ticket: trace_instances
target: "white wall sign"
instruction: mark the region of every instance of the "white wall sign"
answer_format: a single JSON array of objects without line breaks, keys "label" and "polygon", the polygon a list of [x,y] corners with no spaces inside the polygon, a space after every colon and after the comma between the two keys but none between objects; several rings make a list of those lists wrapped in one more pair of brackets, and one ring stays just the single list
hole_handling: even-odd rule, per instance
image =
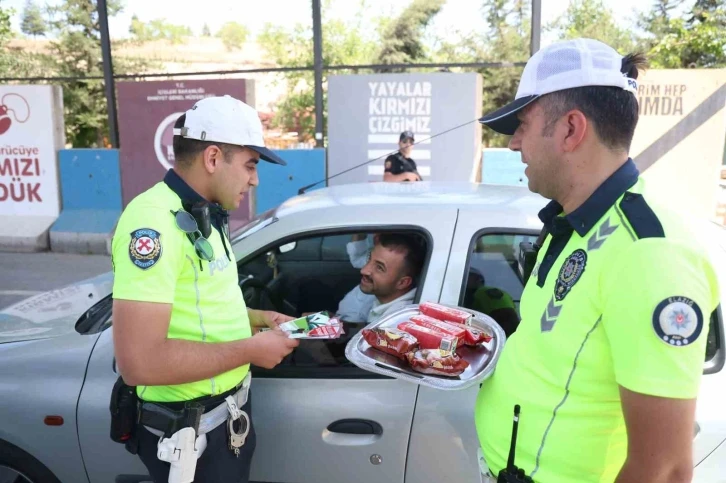
[{"label": "white wall sign", "polygon": [[60,203],[57,150],[64,147],[65,141],[63,115],[62,92],[60,86],[25,86],[5,85],[0,87],[0,215],[21,216],[59,216]]}]

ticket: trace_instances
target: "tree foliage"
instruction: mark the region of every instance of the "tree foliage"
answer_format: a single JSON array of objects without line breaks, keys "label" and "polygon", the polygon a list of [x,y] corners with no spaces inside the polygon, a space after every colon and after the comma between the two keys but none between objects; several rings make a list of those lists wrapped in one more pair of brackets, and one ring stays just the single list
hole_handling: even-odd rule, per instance
[{"label": "tree foliage", "polygon": [[13,36],[12,30],[11,19],[14,14],[14,9],[10,8],[4,8],[0,3],[0,48],[4,48],[7,43]]},{"label": "tree foliage", "polygon": [[[375,40],[364,35],[360,23],[360,15],[355,15],[352,20],[346,21],[329,17],[329,2],[325,2],[321,8],[324,65],[351,65],[372,63],[377,47]],[[315,112],[313,72],[308,71],[288,72],[283,81],[286,85],[286,96],[278,103],[273,122],[274,126],[297,132],[301,142],[314,139]],[[290,30],[267,23],[258,38],[258,43],[277,64],[282,67],[313,66],[313,59],[312,25],[299,23]],[[324,106],[327,106],[327,93],[324,88]],[[323,84],[327,84],[327,74],[324,70]],[[365,3],[361,2],[359,9],[365,9]]]},{"label": "tree foliage", "polygon": [[46,34],[46,23],[42,15],[40,7],[32,0],[27,0],[22,16],[20,27],[22,32],[33,37],[42,36]]},{"label": "tree foliage", "polygon": [[[422,40],[426,27],[441,9],[447,0],[414,0],[411,4],[392,22],[385,28],[381,40],[381,47],[377,56],[379,64],[405,64],[425,61],[428,57],[426,49]],[[403,69],[382,69],[378,72],[401,72]]]},{"label": "tree foliage", "polygon": [[[47,66],[55,75],[65,77],[76,77],[80,79],[59,82],[63,88],[66,134],[67,141],[75,147],[102,147],[108,145],[107,109],[103,79],[83,79],[79,77],[103,76],[103,70],[100,33],[96,0],[66,0],[54,8],[52,26],[57,38],[51,44],[51,53],[45,60]],[[113,58],[115,74],[143,71],[148,62],[138,59],[131,59],[117,56]],[[121,0],[109,0],[107,6],[109,17],[113,17],[122,10]]]},{"label": "tree foliage", "polygon": [[230,51],[241,48],[248,38],[249,31],[247,27],[239,23],[230,20],[223,25],[217,35],[222,41],[226,49]]},{"label": "tree foliage", "polygon": [[[522,0],[484,0],[483,5],[483,12],[489,27],[481,39],[483,47],[477,56],[479,61],[492,62],[525,62],[529,57],[529,33],[531,18],[529,3]],[[514,99],[523,67],[514,67],[479,68],[483,81],[482,112],[487,113],[497,109]],[[500,147],[508,145],[508,138],[489,129],[482,129],[483,145],[490,147]]]},{"label": "tree foliage", "polygon": [[556,32],[558,38],[562,40],[585,37],[602,41],[622,53],[630,52],[634,47],[634,40],[629,30],[618,25],[615,20],[612,10],[604,5],[603,0],[571,0],[565,13],[548,26],[548,30]]},{"label": "tree foliage", "polygon": [[129,32],[136,41],[141,43],[156,40],[166,40],[174,44],[179,44],[183,43],[185,38],[193,35],[191,28],[187,26],[174,24],[168,22],[164,19],[154,19],[147,23],[143,22],[135,15],[133,15],[130,23]]},{"label": "tree foliage", "polygon": [[639,24],[647,33],[641,44],[642,48],[647,51],[651,67],[656,68],[671,68],[722,67],[726,66],[726,6],[723,2],[711,0],[697,0],[688,14],[678,18],[672,17],[672,11],[682,4],[682,0],[658,0],[647,14],[641,16]]}]

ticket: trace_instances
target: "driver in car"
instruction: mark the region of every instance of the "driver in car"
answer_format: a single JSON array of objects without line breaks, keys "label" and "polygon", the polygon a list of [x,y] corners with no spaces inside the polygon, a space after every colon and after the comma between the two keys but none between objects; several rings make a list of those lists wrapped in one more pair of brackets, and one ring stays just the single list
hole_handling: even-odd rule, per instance
[{"label": "driver in car", "polygon": [[[341,301],[336,315],[346,322],[375,322],[385,315],[413,302],[424,259],[423,244],[418,236],[398,233],[381,233],[374,238],[376,242],[367,261],[361,269],[361,283]],[[368,297],[357,297],[357,289]]]}]

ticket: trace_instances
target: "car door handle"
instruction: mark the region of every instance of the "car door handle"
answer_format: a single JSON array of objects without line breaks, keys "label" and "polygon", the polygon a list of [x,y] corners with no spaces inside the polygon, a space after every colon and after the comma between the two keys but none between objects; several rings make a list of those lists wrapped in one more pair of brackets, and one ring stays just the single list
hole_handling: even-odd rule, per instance
[{"label": "car door handle", "polygon": [[381,425],[374,421],[363,419],[342,419],[332,423],[324,430],[322,435],[323,441],[329,444],[340,446],[357,446],[373,444],[381,438],[383,433],[383,429]]},{"label": "car door handle", "polygon": [[341,419],[330,424],[327,428],[328,431],[335,433],[341,433],[359,435],[380,435],[383,433],[383,429],[381,425],[374,421],[362,419]]}]

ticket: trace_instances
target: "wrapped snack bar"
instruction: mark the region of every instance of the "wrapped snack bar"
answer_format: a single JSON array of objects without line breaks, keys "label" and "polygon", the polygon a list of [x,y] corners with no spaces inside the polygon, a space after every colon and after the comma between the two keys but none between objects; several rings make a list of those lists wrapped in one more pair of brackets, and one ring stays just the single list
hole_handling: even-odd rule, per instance
[{"label": "wrapped snack bar", "polygon": [[421,314],[412,316],[410,320],[417,325],[433,330],[442,332],[450,336],[456,337],[458,341],[457,345],[461,346],[465,344],[467,335],[465,327],[459,324],[455,324],[444,322],[429,316]]},{"label": "wrapped snack bar", "polygon": [[412,335],[418,340],[420,349],[440,349],[446,351],[455,351],[457,346],[458,339],[445,333],[425,327],[417,325],[411,322],[405,322],[398,325],[398,329],[406,332]]},{"label": "wrapped snack bar", "polygon": [[363,329],[361,333],[366,342],[376,349],[387,353],[393,355],[402,360],[406,361],[406,354],[418,348],[419,344],[418,340],[410,334],[404,331],[393,328],[383,329],[379,328],[373,329]]},{"label": "wrapped snack bar", "polygon": [[339,319],[329,317],[328,312],[320,312],[292,320],[279,325],[280,329],[286,332],[290,338],[305,339],[328,339],[339,338],[343,332],[343,324]]},{"label": "wrapped snack bar", "polygon": [[[451,307],[433,303],[423,302],[419,304],[411,304],[387,314],[355,334],[346,345],[345,355],[349,361],[362,369],[389,377],[440,390],[462,390],[479,384],[493,373],[506,340],[506,334],[496,321],[486,314],[461,307]],[[412,342],[401,348],[401,341],[394,336],[409,337]],[[432,313],[450,320],[446,321],[431,316]],[[379,342],[379,334],[385,341]],[[387,335],[393,333],[394,339]]]},{"label": "wrapped snack bar", "polygon": [[478,344],[483,343],[490,342],[493,336],[481,330],[469,326],[465,326],[465,335],[463,339],[463,345],[474,346]]},{"label": "wrapped snack bar", "polygon": [[442,321],[468,325],[473,317],[471,313],[461,310],[430,302],[424,302],[419,305],[419,309],[421,313]]},{"label": "wrapped snack bar", "polygon": [[458,376],[464,372],[469,365],[466,361],[452,352],[442,351],[438,349],[423,349],[409,353],[407,357],[409,364],[415,371],[428,374],[452,377]]}]

